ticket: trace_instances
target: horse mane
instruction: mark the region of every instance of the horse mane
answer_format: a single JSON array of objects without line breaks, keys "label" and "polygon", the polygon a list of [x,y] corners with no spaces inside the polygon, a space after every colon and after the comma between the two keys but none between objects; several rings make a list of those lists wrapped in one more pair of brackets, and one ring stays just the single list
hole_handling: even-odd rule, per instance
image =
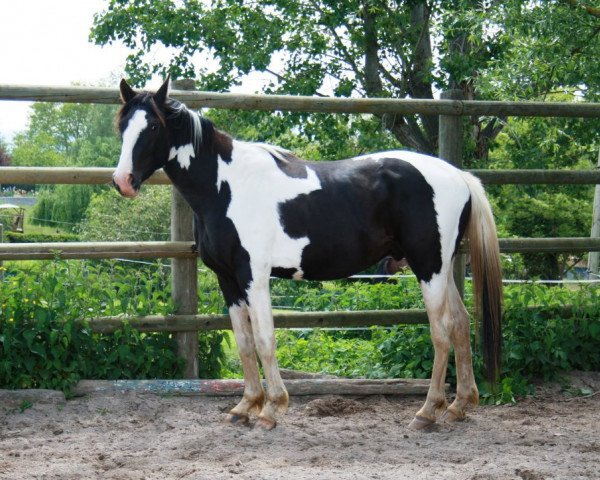
[{"label": "horse mane", "polygon": [[175,128],[180,131],[189,133],[190,140],[195,150],[208,146],[212,139],[212,133],[214,129],[213,123],[204,118],[197,112],[190,109],[184,104],[169,97],[165,103],[166,118],[170,123],[177,122]]},{"label": "horse mane", "polygon": [[[161,109],[157,104],[152,93],[144,91],[139,93],[132,99],[121,107],[115,118],[116,125],[122,130],[122,123],[132,109],[139,107],[149,107],[163,127],[168,123],[173,126],[175,130],[188,137],[184,140],[191,142],[195,151],[205,149],[217,152],[230,158],[232,146],[232,138],[226,133],[215,128],[213,123],[195,111],[190,109],[184,104],[172,98],[168,98]],[[266,151],[278,162],[287,163],[298,159],[295,154],[286,149],[261,142],[247,142]]]},{"label": "horse mane", "polygon": [[211,141],[214,127],[212,123],[193,110],[188,109],[186,105],[169,97],[161,110],[157,104],[152,93],[144,91],[140,93],[130,101],[123,105],[117,113],[115,120],[116,125],[121,129],[122,123],[130,111],[134,108],[144,106],[150,108],[152,112],[158,119],[162,126],[166,126],[167,122],[174,124],[175,129],[184,133],[189,134],[190,141],[195,149],[207,146]]}]

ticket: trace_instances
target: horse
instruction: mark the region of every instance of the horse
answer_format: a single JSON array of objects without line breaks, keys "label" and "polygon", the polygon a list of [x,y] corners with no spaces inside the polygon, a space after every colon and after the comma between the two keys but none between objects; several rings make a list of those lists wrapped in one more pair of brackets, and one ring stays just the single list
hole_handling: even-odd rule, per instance
[{"label": "horse", "polygon": [[[289,398],[278,368],[269,283],[270,276],[300,280],[327,280],[344,278],[361,271],[389,255],[397,260],[405,259],[418,280],[424,297],[435,354],[429,390],[423,405],[409,425],[414,429],[426,428],[438,420],[450,423],[464,419],[468,409],[477,405],[479,395],[473,372],[469,317],[453,280],[453,263],[461,240],[468,237],[477,313],[482,319],[482,340],[487,379],[492,382],[498,379],[501,349],[501,273],[497,234],[491,208],[479,179],[442,160],[409,151],[385,151],[337,161],[313,162],[299,159],[289,151],[269,144],[238,141],[215,127],[213,123],[169,96],[169,78],[155,93],[134,91],[124,79],[120,83],[122,106],[116,118],[123,143],[112,183],[123,197],[136,197],[142,183],[161,167],[194,211],[194,236],[197,253],[206,266],[215,272],[228,309],[243,369],[245,385],[241,401],[226,415],[231,424],[248,424],[251,414],[259,414],[254,426],[270,430],[276,426],[278,414],[287,411]],[[451,346],[455,352],[457,382],[455,399],[448,407],[445,392],[445,378]],[[263,366],[267,389],[263,391],[256,355]]]}]

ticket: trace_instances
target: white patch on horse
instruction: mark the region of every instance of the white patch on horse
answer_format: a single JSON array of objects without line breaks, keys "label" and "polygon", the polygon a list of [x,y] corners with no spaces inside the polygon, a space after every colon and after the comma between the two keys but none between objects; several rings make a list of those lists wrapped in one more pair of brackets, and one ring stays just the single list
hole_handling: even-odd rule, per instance
[{"label": "white patch on horse", "polygon": [[126,178],[133,172],[133,150],[143,130],[148,127],[147,112],[141,109],[136,111],[129,121],[122,135],[123,139],[120,158],[116,169],[114,173],[114,177],[121,178]]},{"label": "white patch on horse", "polygon": [[303,270],[299,269],[292,275],[292,279],[297,280],[302,280],[303,278],[304,273]]},{"label": "white patch on horse", "polygon": [[226,163],[219,157],[217,185],[219,191],[223,183],[228,183],[231,190],[231,200],[226,216],[231,219],[238,233],[243,248],[250,254],[252,274],[269,275],[271,267],[300,269],[303,249],[310,243],[308,237],[292,238],[285,233],[279,215],[279,205],[300,195],[305,194],[321,189],[321,184],[314,170],[307,167],[307,178],[296,178],[286,175],[278,166],[268,150],[262,146],[234,141],[231,162]]},{"label": "white patch on horse", "polygon": [[175,147],[171,147],[169,155],[169,160],[176,158],[178,162],[182,169],[189,169],[191,162],[191,158],[194,157],[195,158],[194,144],[190,143],[176,148]]}]

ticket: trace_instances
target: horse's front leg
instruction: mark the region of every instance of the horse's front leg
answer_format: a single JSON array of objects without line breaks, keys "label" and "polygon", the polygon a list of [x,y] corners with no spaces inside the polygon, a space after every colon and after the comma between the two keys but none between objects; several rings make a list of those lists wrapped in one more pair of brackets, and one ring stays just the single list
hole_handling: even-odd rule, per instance
[{"label": "horse's front leg", "polygon": [[270,430],[276,426],[276,414],[287,410],[289,397],[280,374],[276,357],[276,346],[269,288],[269,278],[266,274],[264,277],[254,279],[248,291],[249,312],[252,325],[252,330],[257,351],[262,364],[267,385],[267,399],[259,415],[257,426]]},{"label": "horse's front leg", "polygon": [[243,398],[230,412],[227,417],[228,421],[233,424],[244,424],[248,423],[250,413],[260,413],[263,407],[265,395],[261,384],[259,371],[256,356],[256,351],[247,304],[243,300],[236,304],[229,306],[229,313],[236,342],[242,366],[245,384],[244,389]]},{"label": "horse's front leg", "polygon": [[256,349],[249,314],[248,307],[241,290],[238,286],[237,282],[229,280],[223,276],[219,276],[219,284],[229,308],[229,314],[241,362],[244,378],[245,386],[242,400],[231,410],[227,417],[228,421],[234,424],[244,424],[248,423],[250,413],[258,413],[262,410],[265,395],[262,387],[256,355]]}]

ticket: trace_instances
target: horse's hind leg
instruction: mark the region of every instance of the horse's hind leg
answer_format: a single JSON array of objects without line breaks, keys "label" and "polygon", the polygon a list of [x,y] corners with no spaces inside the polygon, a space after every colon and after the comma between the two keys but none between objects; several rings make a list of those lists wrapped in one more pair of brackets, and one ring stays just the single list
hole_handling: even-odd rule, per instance
[{"label": "horse's hind leg", "polygon": [[453,319],[450,336],[455,352],[455,357],[457,377],[457,382],[456,395],[455,399],[444,414],[442,420],[449,422],[465,419],[466,410],[470,407],[478,405],[479,395],[473,372],[472,357],[470,342],[470,323],[468,315],[459,293],[455,285],[453,277],[450,274],[448,292],[449,304]]},{"label": "horse's hind leg", "polygon": [[438,274],[434,274],[429,282],[421,281],[421,287],[429,319],[432,341],[434,348],[434,360],[429,390],[424,404],[409,426],[415,429],[422,429],[434,423],[436,419],[436,414],[446,410],[445,381],[449,352],[451,347],[450,334],[450,328],[453,319],[449,308],[447,292],[448,288],[447,272],[442,272]]}]

